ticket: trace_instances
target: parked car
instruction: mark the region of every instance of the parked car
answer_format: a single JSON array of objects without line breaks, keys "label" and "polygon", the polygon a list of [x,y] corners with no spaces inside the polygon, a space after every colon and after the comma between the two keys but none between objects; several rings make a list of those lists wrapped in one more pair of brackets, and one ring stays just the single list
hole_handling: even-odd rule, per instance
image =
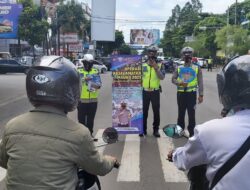
[{"label": "parked car", "polygon": [[[107,68],[101,61],[95,60],[94,61],[93,68],[95,68],[100,72],[98,73],[103,73],[107,72],[108,69]],[[76,59],[74,60],[73,61],[73,62],[76,66],[77,68],[82,67],[83,67],[82,60],[84,59]]]},{"label": "parked car", "polygon": [[30,66],[24,65],[13,59],[0,59],[0,74],[13,73],[23,73],[27,74],[27,73],[30,68]]},{"label": "parked car", "polygon": [[30,66],[32,66],[32,65],[34,61],[34,57],[30,56],[22,56],[20,61],[21,63],[22,64]]},{"label": "parked car", "polygon": [[108,71],[110,71],[112,64],[111,66],[112,62],[111,57],[101,57],[97,60],[100,60],[102,63],[103,61],[103,63],[107,68]]},{"label": "parked car", "polygon": [[10,53],[8,52],[0,52],[0,59],[11,59],[12,57]]},{"label": "parked car", "polygon": [[165,59],[162,63],[164,64],[166,74],[167,73],[173,73],[173,72],[175,69],[175,65],[173,60],[169,59]]},{"label": "parked car", "polygon": [[197,58],[198,61],[197,64],[199,66],[202,68],[206,68],[207,66],[207,61],[203,58]]}]

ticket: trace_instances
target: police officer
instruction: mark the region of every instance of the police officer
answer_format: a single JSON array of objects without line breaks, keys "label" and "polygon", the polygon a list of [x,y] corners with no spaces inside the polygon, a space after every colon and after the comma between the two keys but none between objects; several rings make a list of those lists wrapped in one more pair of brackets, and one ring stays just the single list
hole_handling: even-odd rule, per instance
[{"label": "police officer", "polygon": [[207,71],[211,71],[212,73],[212,69],[213,61],[211,57],[209,57],[209,59],[207,61],[208,65],[207,66]]},{"label": "police officer", "polygon": [[148,112],[150,103],[151,101],[153,112],[153,119],[154,117],[153,126],[153,135],[156,137],[160,137],[159,131],[160,119],[160,80],[163,80],[165,76],[165,70],[163,64],[157,60],[157,54],[158,48],[154,46],[150,46],[147,50],[147,54],[148,58],[147,62],[146,62],[142,64],[143,80],[142,79],[143,85],[142,83],[143,89],[143,133],[138,136],[142,137],[147,134],[147,124]]},{"label": "police officer", "polygon": [[39,62],[31,68],[26,77],[26,87],[28,98],[36,108],[15,118],[8,122],[4,129],[4,133],[0,145],[0,166],[7,169],[6,177],[3,189],[14,190],[59,189],[75,189],[78,181],[77,170],[79,167],[92,174],[99,175],[104,175],[110,172],[114,166],[116,158],[108,156],[101,156],[95,148],[92,138],[87,128],[67,118],[67,113],[74,110],[78,103],[80,95],[80,76],[72,62],[63,57],[55,56],[43,56]]},{"label": "police officer", "polygon": [[85,54],[82,61],[84,67],[80,67],[78,70],[81,76],[82,82],[82,88],[79,105],[78,104],[77,110],[78,108],[78,118],[79,122],[86,126],[89,130],[91,134],[93,136],[93,132],[94,120],[97,109],[97,104],[99,92],[98,90],[100,89],[101,85],[101,79],[99,73],[97,69],[93,68],[93,62],[94,60],[92,55],[90,54]]},{"label": "police officer", "polygon": [[243,189],[245,190],[249,189],[250,182],[249,181],[249,163],[250,153],[249,149],[245,156],[240,159],[238,158],[234,158],[239,161],[234,165],[227,165],[227,168],[232,168],[226,172],[222,178],[215,183],[213,181],[219,169],[239,150],[242,145],[250,136],[250,59],[250,55],[245,55],[236,58],[227,64],[217,76],[217,82],[219,97],[222,104],[224,112],[227,112],[226,117],[209,121],[195,127],[195,132],[193,137],[188,140],[187,144],[183,147],[177,148],[174,152],[172,151],[168,154],[168,158],[173,160],[175,165],[180,169],[187,170],[192,167],[203,164],[207,164],[207,171],[206,175],[210,183],[210,189],[227,190]]},{"label": "police officer", "polygon": [[192,64],[192,56],[194,51],[193,48],[189,47],[185,47],[181,50],[181,54],[184,61],[184,65],[178,66],[174,73],[173,72],[172,81],[177,87],[177,93],[178,115],[178,119],[177,124],[182,127],[183,131],[185,128],[185,113],[187,109],[189,121],[188,127],[189,135],[193,137],[193,130],[196,124],[195,117],[195,110],[197,95],[197,87],[199,95],[198,98],[198,103],[201,103],[203,100],[203,81],[202,72],[200,67]]}]

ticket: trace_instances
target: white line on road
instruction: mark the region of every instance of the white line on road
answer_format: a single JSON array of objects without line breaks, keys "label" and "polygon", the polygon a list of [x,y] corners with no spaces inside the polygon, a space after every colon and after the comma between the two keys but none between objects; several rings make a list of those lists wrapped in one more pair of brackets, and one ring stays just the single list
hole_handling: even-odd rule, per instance
[{"label": "white line on road", "polygon": [[163,131],[161,130],[159,130],[160,134],[161,134],[161,138],[158,138],[158,144],[162,166],[163,171],[165,180],[167,182],[186,182],[188,181],[186,176],[184,172],[177,169],[174,165],[174,164],[166,160],[168,152],[174,148],[172,139],[168,137],[164,137],[165,135]]},{"label": "white line on road", "polygon": [[140,159],[140,139],[137,134],[128,134],[130,135],[126,135],[125,143],[123,152],[122,156],[121,165],[118,171],[117,181],[127,181],[125,182],[131,181],[135,182],[140,181],[140,169],[139,165]]},{"label": "white line on road", "polygon": [[7,100],[6,102],[2,103],[0,103],[0,107],[4,106],[10,103],[15,102],[15,101],[20,100],[27,97],[27,95],[23,95],[18,97],[17,97],[13,99]]}]

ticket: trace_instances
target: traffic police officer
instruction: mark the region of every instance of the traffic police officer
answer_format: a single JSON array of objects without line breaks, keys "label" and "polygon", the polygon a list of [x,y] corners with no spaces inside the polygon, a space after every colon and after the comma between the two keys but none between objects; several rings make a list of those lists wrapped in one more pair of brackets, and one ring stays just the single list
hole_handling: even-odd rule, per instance
[{"label": "traffic police officer", "polygon": [[89,130],[92,136],[93,132],[94,120],[97,109],[97,104],[99,92],[98,89],[100,89],[101,85],[101,81],[98,70],[94,68],[93,67],[93,62],[94,60],[92,55],[90,54],[85,54],[82,61],[84,67],[80,67],[78,70],[81,76],[82,82],[82,87],[79,105],[78,106],[78,118],[79,122],[86,126]]},{"label": "traffic police officer", "polygon": [[[234,190],[238,189],[245,190],[249,189],[250,184],[249,177],[250,152],[248,148],[245,154],[241,159],[239,151],[240,147],[247,142],[246,139],[249,139],[250,129],[250,55],[245,55],[234,59],[225,66],[217,76],[217,82],[219,97],[223,106],[223,110],[226,114],[226,117],[212,120],[204,123],[204,124],[196,126],[194,130],[194,136],[188,140],[187,144],[183,147],[178,148],[174,151],[170,151],[168,155],[168,159],[172,159],[175,165],[180,169],[187,170],[196,165],[207,164],[207,170],[206,175],[210,183],[210,189],[217,190]],[[228,160],[232,160],[230,165],[228,161]],[[224,168],[224,172],[222,172],[221,168]],[[233,158],[236,162],[232,161]]]},{"label": "traffic police officer", "polygon": [[162,63],[158,61],[157,60],[157,54],[158,48],[154,46],[150,46],[147,50],[148,55],[147,53],[148,58],[147,62],[146,62],[142,64],[143,80],[142,79],[143,85],[142,83],[143,89],[143,133],[139,135],[141,137],[145,135],[147,135],[147,123],[148,113],[150,102],[152,103],[153,115],[153,135],[156,137],[160,137],[160,135],[158,131],[159,130],[160,120],[160,80],[163,80],[165,76],[164,67]]},{"label": "traffic police officer", "polygon": [[177,124],[182,127],[183,131],[185,127],[185,113],[187,109],[189,120],[188,130],[190,136],[193,136],[193,130],[196,124],[195,117],[195,110],[197,95],[197,87],[199,91],[198,103],[201,103],[203,100],[203,81],[202,72],[199,66],[193,65],[191,61],[194,50],[190,47],[185,47],[181,50],[181,54],[184,61],[184,65],[178,66],[174,73],[173,72],[172,81],[176,86],[177,84],[177,93],[178,115],[178,120]]}]

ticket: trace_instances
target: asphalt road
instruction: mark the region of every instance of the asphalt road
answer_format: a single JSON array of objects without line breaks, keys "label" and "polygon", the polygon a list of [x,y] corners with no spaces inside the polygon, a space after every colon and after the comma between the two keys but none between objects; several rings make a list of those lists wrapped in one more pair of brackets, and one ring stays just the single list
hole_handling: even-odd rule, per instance
[{"label": "asphalt road", "polygon": [[[185,173],[179,171],[170,163],[165,159],[168,152],[171,148],[180,146],[185,143],[185,139],[177,139],[173,140],[162,135],[158,140],[152,136],[152,113],[150,110],[148,121],[148,131],[149,135],[145,138],[140,138],[136,135],[123,135],[119,136],[119,141],[114,144],[98,149],[105,154],[110,154],[115,156],[121,161],[122,165],[119,170],[114,169],[111,173],[104,177],[100,177],[103,190],[126,190],[130,189],[141,190],[179,190],[188,189],[188,184]],[[0,135],[2,135],[2,130],[7,121],[14,117],[33,108],[27,98],[25,88],[25,74],[7,74],[5,75],[0,75]],[[220,112],[222,107],[219,102],[216,83],[216,69],[209,73],[205,70],[203,70],[205,90],[204,97],[204,103],[197,105],[196,113],[197,125],[211,119],[220,117]],[[112,100],[111,94],[112,90],[111,84],[112,80],[110,72],[101,75],[103,84],[100,94],[94,129],[96,135],[100,135],[102,129],[111,126]],[[161,82],[163,90],[161,97],[161,128],[165,125],[171,123],[176,123],[177,117],[176,88],[171,82],[171,74],[167,74],[165,80]],[[69,117],[77,121],[76,111],[69,113]],[[4,173],[0,169],[0,176]],[[1,182],[0,189],[1,190]]]}]

